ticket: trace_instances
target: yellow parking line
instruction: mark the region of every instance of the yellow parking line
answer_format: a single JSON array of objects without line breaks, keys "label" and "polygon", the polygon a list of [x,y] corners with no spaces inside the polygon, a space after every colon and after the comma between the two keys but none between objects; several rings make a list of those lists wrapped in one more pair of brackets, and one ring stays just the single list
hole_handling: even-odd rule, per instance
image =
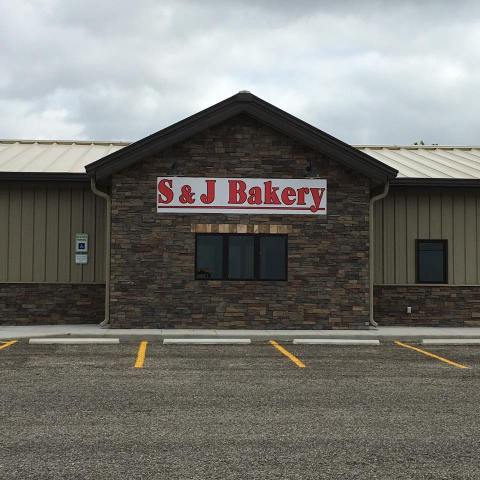
[{"label": "yellow parking line", "polygon": [[282,346],[277,343],[276,341],[272,340],[270,342],[271,346],[272,345],[280,352],[287,357],[300,368],[305,368],[305,364],[299,359],[294,355],[287,350]]},{"label": "yellow parking line", "polygon": [[469,367],[465,365],[461,364],[458,363],[430,352],[399,341],[395,341],[394,343],[399,346],[413,350],[440,361],[448,364],[455,367],[463,369],[468,369]]},{"label": "yellow parking line", "polygon": [[0,342],[1,343],[3,343],[0,346],[0,350],[4,349],[18,342],[16,341],[18,340],[12,340],[10,341],[4,342]]},{"label": "yellow parking line", "polygon": [[145,359],[146,350],[148,342],[146,341],[141,341],[139,347],[135,364],[135,368],[143,368],[144,363]]}]

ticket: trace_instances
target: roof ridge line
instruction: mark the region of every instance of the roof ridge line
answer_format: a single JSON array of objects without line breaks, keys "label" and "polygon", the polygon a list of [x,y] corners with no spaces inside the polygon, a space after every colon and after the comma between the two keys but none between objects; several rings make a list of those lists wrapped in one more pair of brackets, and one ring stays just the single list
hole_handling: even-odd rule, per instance
[{"label": "roof ridge line", "polygon": [[[102,140],[58,139],[32,139],[0,138],[0,143],[11,143],[30,144],[34,143],[43,144],[63,144],[68,145],[72,144],[85,145],[121,145],[128,146],[136,141],[116,140]],[[476,145],[468,145],[464,144],[460,145],[447,144],[429,145],[394,144],[360,144],[354,143],[349,145],[355,148],[372,148],[379,149],[383,148],[394,149],[398,149],[402,148],[409,149],[475,149],[480,149],[480,144]]]},{"label": "roof ridge line", "polygon": [[9,144],[13,143],[26,144],[60,144],[69,145],[73,144],[84,145],[123,145],[127,146],[134,142],[129,141],[113,140],[69,140],[53,139],[49,140],[45,139],[12,139],[0,138],[0,143],[7,143]]},{"label": "roof ridge line", "polygon": [[447,145],[449,144],[441,145],[443,144],[435,145],[413,145],[391,144],[352,144],[353,147],[358,148],[365,148],[380,149],[384,148],[391,149],[450,149],[480,149],[480,145]]}]

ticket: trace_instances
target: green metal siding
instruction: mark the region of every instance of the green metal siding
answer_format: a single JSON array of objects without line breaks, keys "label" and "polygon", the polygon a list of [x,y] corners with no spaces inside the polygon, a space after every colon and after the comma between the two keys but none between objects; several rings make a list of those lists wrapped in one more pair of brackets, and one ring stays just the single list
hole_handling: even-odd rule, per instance
[{"label": "green metal siding", "polygon": [[[21,184],[16,182],[0,183],[0,282],[27,282],[104,283],[105,277],[105,201],[94,195],[86,184],[75,184],[58,186],[54,184]],[[75,233],[88,233],[89,239],[88,265],[75,265],[74,250],[74,241]]]},{"label": "green metal siding", "polygon": [[376,284],[414,284],[416,275],[415,239],[448,239],[448,270],[449,284],[462,285],[480,285],[480,193],[469,190],[450,190],[441,193],[435,190],[429,191],[410,190],[392,190],[385,199],[376,203],[374,213],[374,251],[375,257],[374,280]]}]

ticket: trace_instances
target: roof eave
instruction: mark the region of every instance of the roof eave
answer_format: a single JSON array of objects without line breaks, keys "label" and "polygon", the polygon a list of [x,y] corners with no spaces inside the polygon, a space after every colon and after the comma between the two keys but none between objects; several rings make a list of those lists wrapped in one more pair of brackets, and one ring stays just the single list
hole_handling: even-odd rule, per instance
[{"label": "roof eave", "polygon": [[391,181],[391,185],[395,187],[434,187],[465,188],[480,187],[480,179],[471,179],[449,178],[433,178],[411,177],[399,177],[401,178],[396,178]]},{"label": "roof eave", "polygon": [[0,181],[19,181],[26,182],[30,181],[53,182],[89,182],[89,176],[85,173],[74,173],[52,172],[4,172],[0,172]]}]

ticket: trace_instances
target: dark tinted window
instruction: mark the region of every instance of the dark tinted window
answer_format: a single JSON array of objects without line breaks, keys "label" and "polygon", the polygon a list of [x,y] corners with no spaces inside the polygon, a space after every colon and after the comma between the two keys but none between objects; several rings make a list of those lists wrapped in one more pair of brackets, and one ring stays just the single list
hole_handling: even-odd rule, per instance
[{"label": "dark tinted window", "polygon": [[287,280],[287,235],[277,235],[213,234],[196,234],[196,255],[195,278],[207,280]]},{"label": "dark tinted window", "polygon": [[282,280],[286,279],[286,257],[287,253],[286,248],[286,236],[270,235],[272,236],[263,236],[259,238],[259,262],[260,266],[259,277],[264,280]]},{"label": "dark tinted window", "polygon": [[418,283],[447,283],[447,240],[417,240],[417,279]]},{"label": "dark tinted window", "polygon": [[223,276],[223,235],[197,235],[196,254],[196,277],[200,279],[221,279]]},{"label": "dark tinted window", "polygon": [[250,280],[254,279],[254,244],[255,238],[251,235],[228,235],[228,279],[246,279]]}]

